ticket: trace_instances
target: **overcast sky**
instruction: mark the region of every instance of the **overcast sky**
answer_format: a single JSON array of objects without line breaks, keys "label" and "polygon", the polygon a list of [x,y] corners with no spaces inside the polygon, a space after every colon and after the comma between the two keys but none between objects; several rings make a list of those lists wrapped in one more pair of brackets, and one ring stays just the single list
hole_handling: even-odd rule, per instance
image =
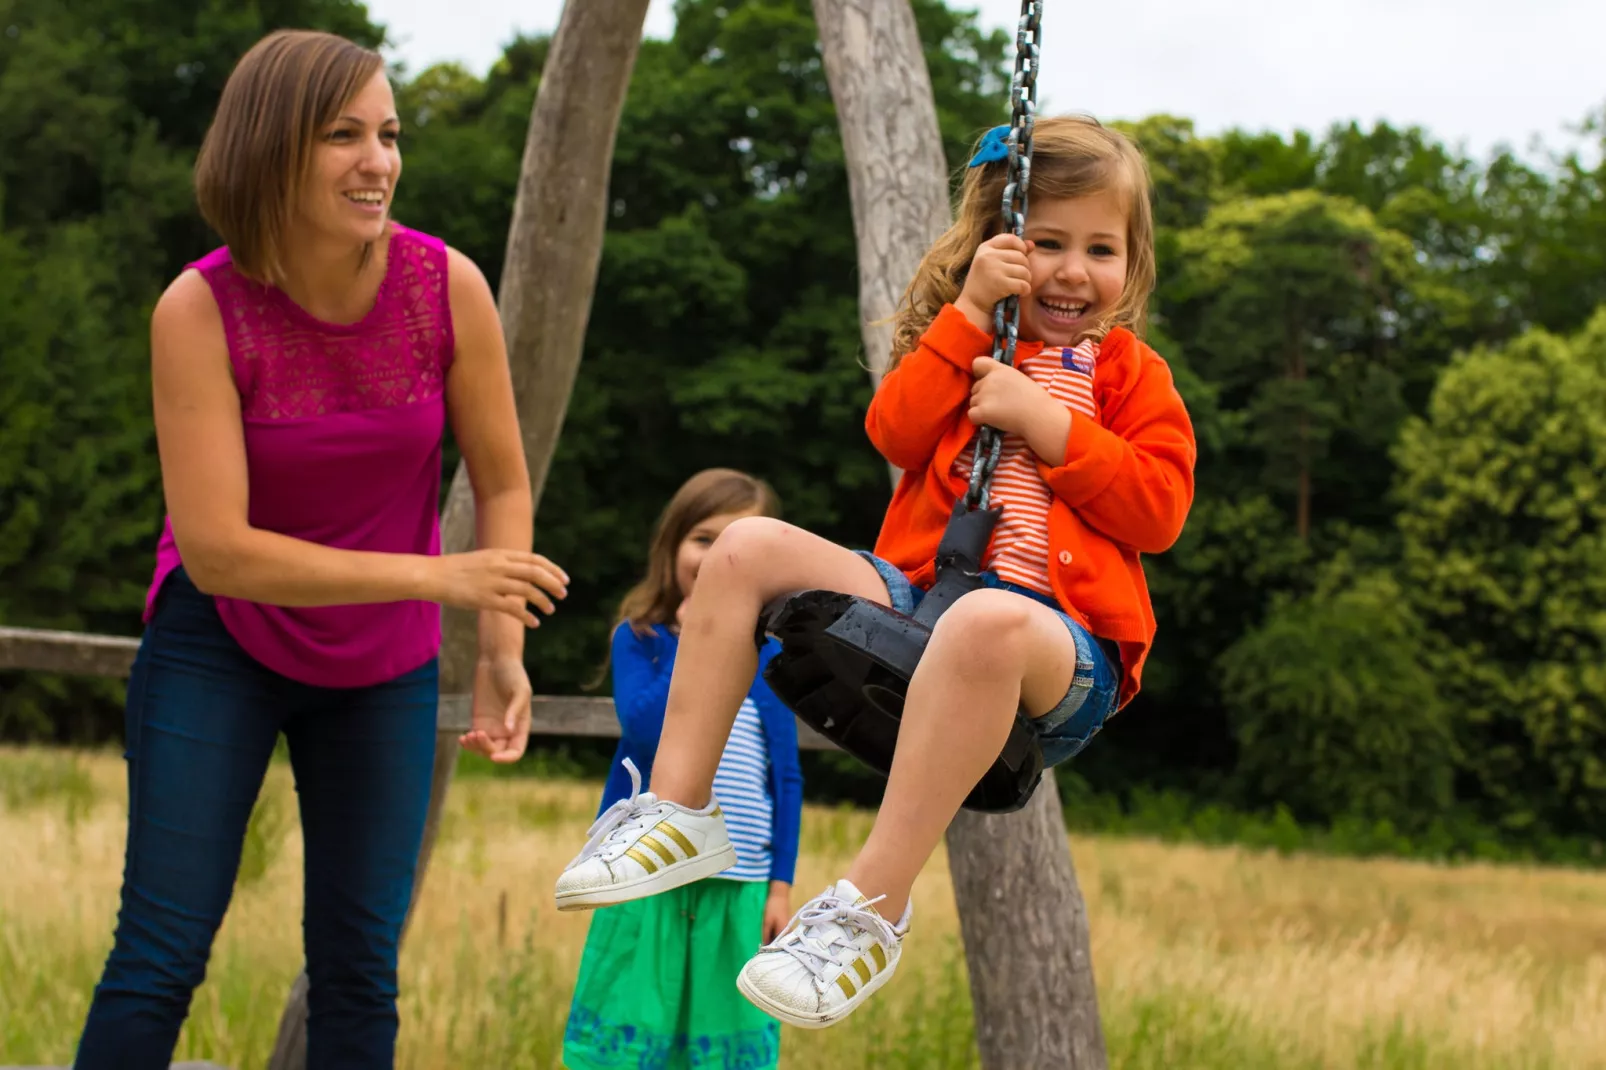
[{"label": "overcast sky", "polygon": [[[1125,0],[1120,4],[1048,0],[1044,22],[1044,72],[1038,93],[1044,109],[1086,111],[1104,119],[1136,118],[1162,111],[1190,117],[1204,134],[1228,128],[1323,131],[1334,120],[1423,125],[1437,137],[1481,155],[1500,142],[1524,152],[1536,136],[1552,149],[1575,144],[1567,130],[1606,102],[1606,65],[1599,56],[1606,39],[1606,3],[1601,0],[1224,0]],[[452,59],[482,75],[515,33],[550,31],[556,24],[563,0],[366,0],[373,19],[389,28],[391,56],[413,69]],[[1014,27],[1020,0],[950,0],[951,7],[977,9],[985,26]],[[651,0],[646,35],[666,38],[673,30],[672,0]]]}]

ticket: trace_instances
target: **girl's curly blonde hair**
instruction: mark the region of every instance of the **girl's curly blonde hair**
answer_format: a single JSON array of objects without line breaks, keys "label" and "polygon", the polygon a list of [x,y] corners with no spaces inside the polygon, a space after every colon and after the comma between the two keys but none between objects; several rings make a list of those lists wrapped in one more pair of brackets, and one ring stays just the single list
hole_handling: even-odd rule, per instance
[{"label": "girl's curly blonde hair", "polygon": [[[1155,283],[1155,262],[1149,172],[1141,153],[1129,138],[1087,116],[1039,117],[1034,124],[1028,219],[1034,202],[1114,191],[1126,203],[1128,270],[1120,298],[1088,335],[1100,338],[1119,325],[1141,334],[1145,325],[1148,300]],[[980,245],[1002,231],[1000,209],[1009,166],[1002,159],[966,169],[955,221],[925,254],[895,314],[890,369],[914,348],[943,305],[955,300],[962,291],[973,256]]]}]

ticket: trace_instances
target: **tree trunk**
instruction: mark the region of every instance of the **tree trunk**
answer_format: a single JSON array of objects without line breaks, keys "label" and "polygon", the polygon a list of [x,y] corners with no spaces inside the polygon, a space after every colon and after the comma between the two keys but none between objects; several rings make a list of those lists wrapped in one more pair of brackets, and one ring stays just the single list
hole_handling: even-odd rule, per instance
[{"label": "tree trunk", "polygon": [[1309,416],[1301,414],[1299,427],[1300,451],[1297,492],[1296,529],[1298,539],[1303,543],[1309,543],[1311,524],[1311,507],[1312,485],[1307,443],[1309,431]]},{"label": "tree trunk", "polygon": [[[1310,534],[1312,483],[1311,475],[1310,422],[1309,411],[1302,393],[1299,397],[1300,412],[1297,426],[1295,447],[1297,470],[1296,503],[1296,533],[1301,543],[1308,543]],[[1301,335],[1296,331],[1292,331],[1290,378],[1302,387],[1308,377]]]},{"label": "tree trunk", "polygon": [[[981,1064],[989,1070],[1104,1070],[1106,1059],[1093,977],[1085,906],[1076,879],[1056,789],[1050,775],[1023,811],[1006,817],[961,813],[948,831],[947,842],[968,967]],[[907,3],[884,0],[813,0],[828,77],[842,129],[857,239],[863,337],[873,368],[882,368],[890,347],[891,328],[874,323],[891,315],[926,248],[951,220],[946,174],[931,87],[912,11]]]},{"label": "tree trunk", "polygon": [[933,93],[913,13],[906,0],[812,0],[828,79],[837,110],[848,172],[858,255],[861,331],[873,383],[878,384],[889,358],[893,330],[889,321],[927,248],[951,223],[946,165],[939,135]]},{"label": "tree trunk", "polygon": [[[607,214],[607,188],[619,118],[642,35],[648,0],[572,0],[564,5],[532,111],[501,280],[499,305],[534,502],[538,508],[578,368],[595,284]],[[420,896],[458,753],[457,737],[466,727],[467,702],[477,655],[477,619],[471,611],[445,610],[440,660],[442,697],[431,798],[408,922]],[[306,978],[304,972],[292,988],[268,1070],[303,1070],[305,1063]],[[454,475],[441,525],[444,552],[469,551],[475,544],[474,502],[467,470],[461,463]]]},{"label": "tree trunk", "polygon": [[971,986],[978,1048],[986,1070],[1104,1070],[1108,1065],[1098,1005],[1086,908],[1073,865],[1056,783],[1049,771],[1026,808],[1012,815],[984,815],[962,810],[948,831],[949,860]]}]

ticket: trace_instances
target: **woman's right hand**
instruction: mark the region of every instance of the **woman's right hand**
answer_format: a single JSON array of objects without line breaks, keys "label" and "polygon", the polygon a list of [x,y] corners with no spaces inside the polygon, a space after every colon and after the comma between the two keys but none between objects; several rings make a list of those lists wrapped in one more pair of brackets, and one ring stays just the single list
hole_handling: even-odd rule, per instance
[{"label": "woman's right hand", "polygon": [[974,255],[962,291],[954,304],[979,328],[990,334],[994,328],[994,309],[998,302],[1011,295],[1026,297],[1031,293],[1031,270],[1027,259],[1033,245],[1009,232],[995,236],[978,247]]},{"label": "woman's right hand", "polygon": [[529,608],[532,604],[546,614],[555,612],[555,599],[566,598],[568,576],[544,556],[530,552],[492,548],[435,557],[431,600],[460,609],[497,611],[515,617],[531,628],[539,627],[539,618]]}]

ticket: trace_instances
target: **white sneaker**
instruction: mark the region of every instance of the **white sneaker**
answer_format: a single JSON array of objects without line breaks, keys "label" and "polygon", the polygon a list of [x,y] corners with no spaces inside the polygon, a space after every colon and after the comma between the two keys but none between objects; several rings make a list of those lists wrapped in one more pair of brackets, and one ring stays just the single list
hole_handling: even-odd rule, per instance
[{"label": "white sneaker", "polygon": [[872,906],[882,898],[868,900],[844,878],[807,903],[775,940],[761,949],[740,971],[737,983],[742,995],[767,1014],[796,1027],[816,1029],[834,1025],[850,1014],[891,977],[901,956],[901,946],[912,916],[912,899],[896,926],[888,923]]},{"label": "white sneaker", "polygon": [[716,798],[703,810],[693,810],[640,791],[640,773],[628,758],[623,762],[632,779],[631,795],[614,803],[590,828],[586,845],[560,875],[555,889],[556,909],[573,911],[615,904],[656,894],[718,874],[738,861]]}]

